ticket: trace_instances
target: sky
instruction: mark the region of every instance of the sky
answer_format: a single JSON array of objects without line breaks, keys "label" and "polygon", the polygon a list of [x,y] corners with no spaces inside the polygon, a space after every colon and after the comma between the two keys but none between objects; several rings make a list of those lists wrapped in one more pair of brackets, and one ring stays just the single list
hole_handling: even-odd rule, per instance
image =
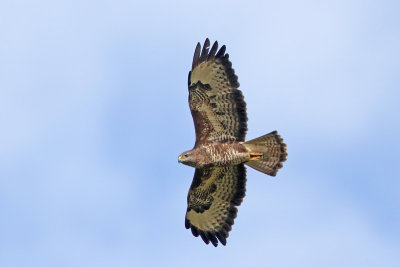
[{"label": "sky", "polygon": [[[400,22],[398,1],[289,1],[35,1],[15,1],[0,2],[0,266],[206,266],[400,266],[400,173],[399,168],[400,100]],[[226,45],[247,104],[249,140],[277,129],[287,144],[288,160],[275,178],[248,168],[246,194],[225,247],[207,246],[183,227],[187,194],[195,169],[177,163],[177,156],[194,145],[194,128],[187,101],[187,77],[196,43],[206,38]]]}]

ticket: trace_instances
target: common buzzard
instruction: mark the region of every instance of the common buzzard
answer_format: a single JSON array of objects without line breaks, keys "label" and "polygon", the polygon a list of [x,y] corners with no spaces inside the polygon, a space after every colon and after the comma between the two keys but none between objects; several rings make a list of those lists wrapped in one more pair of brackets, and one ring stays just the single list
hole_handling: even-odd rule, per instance
[{"label": "common buzzard", "polygon": [[210,50],[210,42],[207,37],[202,48],[199,42],[195,50],[192,66],[188,79],[189,99],[189,104],[194,123],[196,136],[194,148],[181,154],[178,158],[179,162],[196,168],[187,199],[188,204],[185,221],[185,227],[191,230],[194,236],[200,236],[206,244],[218,245],[218,239],[224,246],[237,214],[237,208],[241,203],[245,195],[246,171],[245,164],[268,175],[275,176],[277,172],[282,166],[282,162],[286,160],[286,146],[280,136],[275,131],[255,139],[245,142],[245,137],[247,130],[247,122],[246,105],[239,87],[238,79],[234,72],[224,44],[218,51],[218,42],[214,43]]}]

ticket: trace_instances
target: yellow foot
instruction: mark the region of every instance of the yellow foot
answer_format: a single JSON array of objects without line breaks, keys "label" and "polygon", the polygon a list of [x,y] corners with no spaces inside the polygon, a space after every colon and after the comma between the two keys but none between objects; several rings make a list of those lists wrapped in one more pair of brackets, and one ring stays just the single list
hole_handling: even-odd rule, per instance
[{"label": "yellow foot", "polygon": [[254,153],[250,153],[250,160],[256,160],[254,161],[261,160],[263,156],[263,153],[253,152]]}]

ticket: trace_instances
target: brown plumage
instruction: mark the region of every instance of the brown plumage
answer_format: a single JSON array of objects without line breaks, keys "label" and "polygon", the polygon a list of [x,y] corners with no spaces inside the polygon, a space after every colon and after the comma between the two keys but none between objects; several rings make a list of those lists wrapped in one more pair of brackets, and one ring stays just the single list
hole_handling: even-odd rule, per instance
[{"label": "brown plumage", "polygon": [[188,205],[185,221],[185,227],[191,230],[194,236],[200,236],[206,244],[211,242],[215,247],[220,241],[224,246],[237,214],[237,208],[241,203],[245,195],[246,171],[244,164],[274,177],[286,158],[286,146],[276,131],[252,140],[245,142],[245,137],[247,130],[247,122],[246,105],[239,87],[238,79],[229,60],[229,55],[225,53],[226,47],[222,46],[218,51],[218,42],[215,42],[209,51],[210,42],[207,37],[202,49],[199,42],[196,47],[191,70],[188,77],[189,97],[189,104],[195,126],[196,140],[194,148],[181,154],[177,161],[196,168],[194,178],[187,197]]}]

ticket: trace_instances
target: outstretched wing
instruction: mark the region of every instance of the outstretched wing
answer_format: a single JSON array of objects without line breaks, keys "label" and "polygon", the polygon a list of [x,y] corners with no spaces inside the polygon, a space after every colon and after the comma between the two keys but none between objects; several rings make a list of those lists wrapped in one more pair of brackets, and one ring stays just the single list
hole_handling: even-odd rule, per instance
[{"label": "outstretched wing", "polygon": [[195,237],[200,236],[207,245],[210,241],[214,246],[218,246],[218,240],[224,245],[226,245],[226,239],[237,215],[237,210],[236,206],[240,205],[245,195],[246,170],[243,164],[224,167],[216,167],[196,169],[193,181],[189,191],[187,200],[188,204],[185,221],[185,226],[188,230],[190,227],[192,232]]},{"label": "outstretched wing", "polygon": [[200,43],[198,43],[194,54],[192,69],[189,73],[188,81],[189,93],[189,104],[194,122],[196,134],[196,144],[218,141],[244,141],[247,130],[247,122],[246,105],[241,91],[237,89],[239,85],[231,63],[229,60],[229,55],[225,53],[226,46],[222,46],[217,53],[218,45],[216,41],[209,52],[210,41],[207,37],[202,49]]}]

